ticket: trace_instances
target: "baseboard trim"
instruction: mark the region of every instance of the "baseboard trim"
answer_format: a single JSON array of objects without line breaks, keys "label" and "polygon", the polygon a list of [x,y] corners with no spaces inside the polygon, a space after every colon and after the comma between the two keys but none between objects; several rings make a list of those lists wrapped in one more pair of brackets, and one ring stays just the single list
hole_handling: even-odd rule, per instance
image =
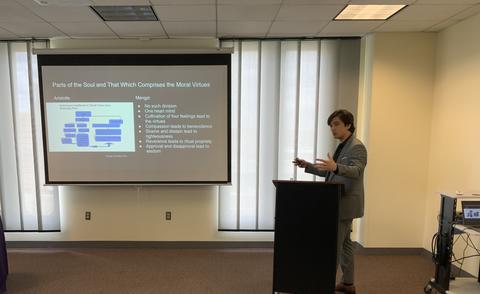
[{"label": "baseboard trim", "polygon": [[354,242],[354,249],[356,254],[365,255],[424,255],[423,251],[427,251],[423,248],[387,248],[389,247],[383,248],[367,248],[363,247],[360,243],[356,242]]},{"label": "baseboard trim", "polygon": [[[274,248],[274,242],[270,241],[6,241],[7,248],[168,248],[177,249],[186,248],[191,249],[200,248],[212,248],[216,249],[227,248]],[[354,241],[355,253],[365,255],[422,255],[426,257],[430,257],[430,253],[423,248],[366,248]]]},{"label": "baseboard trim", "polygon": [[7,248],[156,248],[185,249],[213,249],[236,248],[273,248],[273,242],[252,242],[218,241],[6,241]]},{"label": "baseboard trim", "polygon": [[[463,277],[471,278],[475,278],[477,277],[464,270],[460,270],[460,268],[454,264],[451,264],[451,277],[460,277],[465,278]],[[433,262],[432,255],[432,253],[426,249],[423,249],[422,256],[426,257],[427,258]]]},{"label": "baseboard trim", "polygon": [[476,279],[477,277],[473,275],[468,272],[467,272],[462,269],[461,271],[460,268],[455,265],[452,264],[451,267],[451,277],[466,278],[474,278]]}]

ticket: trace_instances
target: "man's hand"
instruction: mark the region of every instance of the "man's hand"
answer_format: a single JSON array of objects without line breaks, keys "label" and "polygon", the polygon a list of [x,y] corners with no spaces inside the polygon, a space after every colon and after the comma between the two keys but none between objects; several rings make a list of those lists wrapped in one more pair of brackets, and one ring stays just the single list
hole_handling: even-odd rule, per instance
[{"label": "man's hand", "polygon": [[295,158],[292,162],[294,165],[302,168],[308,167],[307,166],[309,162],[306,161],[297,157],[298,158]]},{"label": "man's hand", "polygon": [[333,172],[334,171],[337,169],[337,165],[335,161],[333,159],[330,153],[327,154],[328,158],[326,159],[317,159],[315,160],[316,162],[313,166],[318,169],[320,170],[331,171]]}]

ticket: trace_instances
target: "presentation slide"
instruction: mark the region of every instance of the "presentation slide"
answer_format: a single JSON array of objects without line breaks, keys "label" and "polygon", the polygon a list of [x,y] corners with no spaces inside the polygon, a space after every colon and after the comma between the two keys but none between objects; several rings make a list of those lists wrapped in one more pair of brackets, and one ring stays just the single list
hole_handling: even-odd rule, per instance
[{"label": "presentation slide", "polygon": [[47,184],[142,184],[171,183],[175,184],[230,183],[230,164],[229,71],[228,65],[41,65],[40,69],[41,77],[46,172]]}]

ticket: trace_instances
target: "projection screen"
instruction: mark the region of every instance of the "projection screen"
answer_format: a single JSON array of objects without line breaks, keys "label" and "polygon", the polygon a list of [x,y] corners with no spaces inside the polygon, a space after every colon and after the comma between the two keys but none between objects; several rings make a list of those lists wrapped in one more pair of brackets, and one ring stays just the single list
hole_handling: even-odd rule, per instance
[{"label": "projection screen", "polygon": [[58,185],[79,184],[91,185],[142,184],[227,184],[231,182],[230,143],[230,88],[230,52],[166,54],[75,54],[53,53],[48,50],[38,50],[38,63],[46,184]]}]

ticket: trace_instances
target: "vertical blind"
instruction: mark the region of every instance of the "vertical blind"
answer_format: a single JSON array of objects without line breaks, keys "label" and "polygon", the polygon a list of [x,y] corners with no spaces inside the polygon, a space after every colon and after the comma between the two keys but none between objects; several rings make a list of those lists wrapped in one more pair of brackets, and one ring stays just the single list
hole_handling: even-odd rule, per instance
[{"label": "vertical blind", "polygon": [[222,47],[233,47],[232,66],[232,185],[219,187],[219,230],[258,231],[274,229],[275,189],[271,180],[322,180],[293,166],[292,160],[297,156],[313,162],[315,158],[325,158],[328,152],[334,151],[336,143],[332,137],[326,121],[331,112],[340,108],[347,109],[356,114],[357,104],[360,52],[360,39],[326,39],[322,40],[256,40],[252,41],[242,40],[222,41]]},{"label": "vertical blind", "polygon": [[58,187],[44,186],[43,148],[42,141],[39,94],[36,57],[32,52],[34,48],[46,48],[49,44],[44,41],[24,41],[20,42],[0,42],[0,197],[1,213],[5,231],[60,231],[60,222],[58,192]]},{"label": "vertical blind", "polygon": [[[293,167],[291,161],[296,155],[311,161],[333,151],[336,145],[325,122],[328,116],[334,109],[345,108],[356,114],[360,49],[360,39],[327,39],[323,40],[255,41],[224,41],[221,46],[234,48],[232,59],[232,185],[219,187],[219,230],[272,230],[274,225],[275,190],[272,179],[320,180]],[[31,49],[48,47],[47,42],[28,41],[24,42],[0,42],[0,207],[5,229],[9,231],[60,231],[58,188],[44,185],[42,140],[36,58]]]}]

